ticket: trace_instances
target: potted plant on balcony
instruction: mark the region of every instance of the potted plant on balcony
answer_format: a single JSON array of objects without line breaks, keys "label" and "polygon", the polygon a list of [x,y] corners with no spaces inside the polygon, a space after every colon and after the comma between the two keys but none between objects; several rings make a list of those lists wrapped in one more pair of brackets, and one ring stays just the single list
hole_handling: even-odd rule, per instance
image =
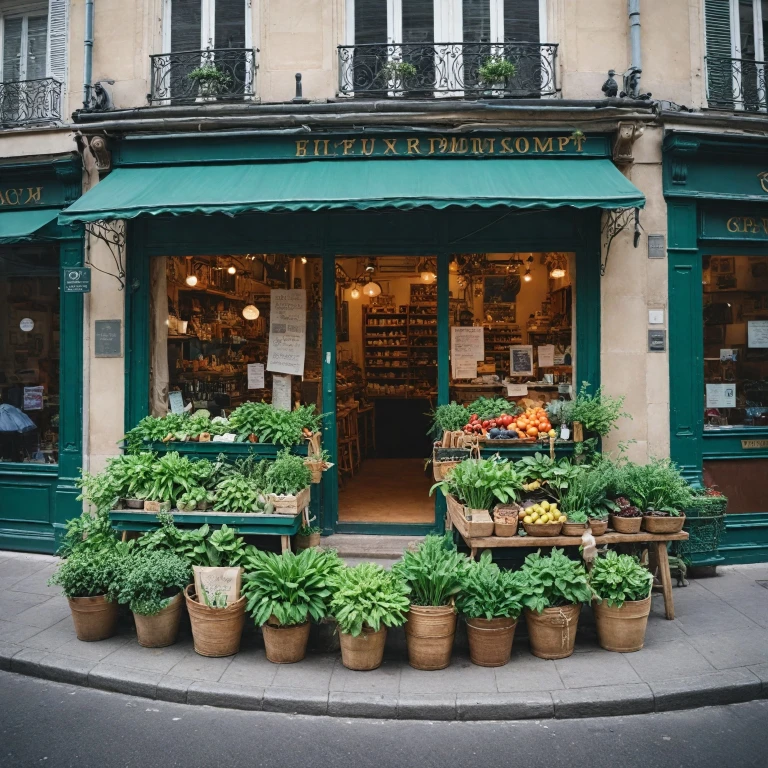
[{"label": "potted plant on balcony", "polygon": [[217,66],[212,62],[207,62],[189,72],[187,77],[198,86],[200,96],[204,98],[213,100],[219,95],[226,92],[231,85],[232,81],[231,75]]},{"label": "potted plant on balcony", "polygon": [[387,89],[391,91],[396,95],[402,95],[406,90],[406,81],[417,76],[417,69],[413,64],[397,59],[391,59],[382,68],[382,77],[386,81]]},{"label": "potted plant on balcony", "polygon": [[244,564],[245,572],[242,591],[246,598],[246,609],[262,629],[267,659],[274,663],[294,663],[304,659],[310,628],[310,618],[320,622],[327,612],[327,602],[331,594],[328,584],[329,576],[328,553],[311,547],[295,555],[291,551],[278,555],[253,549],[246,557]]},{"label": "potted plant on balcony", "polygon": [[145,647],[164,647],[172,644],[176,641],[183,602],[182,594],[191,577],[191,570],[187,560],[167,551],[138,551],[122,559],[116,572],[115,581],[117,599],[120,603],[128,605],[134,616],[138,643]]},{"label": "potted plant on balcony", "polygon": [[599,645],[607,650],[625,653],[642,650],[651,604],[652,574],[634,557],[610,550],[602,557],[598,557],[593,563],[589,576],[589,582],[596,598],[593,604]]},{"label": "potted plant on balcony", "polygon": [[578,620],[582,603],[590,601],[592,594],[587,579],[587,574],[582,564],[567,557],[562,549],[553,548],[549,556],[542,556],[539,551],[526,557],[522,572],[524,595],[523,600],[532,653],[540,658],[553,659],[565,658],[573,653]]},{"label": "potted plant on balcony", "polygon": [[486,86],[487,90],[484,95],[488,96],[505,95],[509,92],[509,80],[517,74],[517,66],[512,62],[500,55],[492,55],[485,59],[483,63],[478,70],[478,76],[482,83]]},{"label": "potted plant on balcony", "polygon": [[68,600],[77,638],[82,641],[91,642],[105,639],[114,635],[118,616],[118,605],[115,601],[115,573],[120,556],[115,547],[95,549],[84,547],[71,553],[59,566],[49,580],[50,585],[60,586]]},{"label": "potted plant on balcony", "polygon": [[363,563],[355,567],[342,569],[332,580],[332,595],[330,601],[330,611],[338,623],[343,665],[349,669],[366,671],[378,668],[382,662],[388,627],[400,626],[405,623],[409,608],[409,589],[397,575],[371,563]]},{"label": "potted plant on balcony", "polygon": [[492,561],[490,552],[485,550],[478,561],[471,561],[465,573],[456,601],[457,610],[465,617],[468,636],[471,662],[481,666],[503,666],[509,661],[518,618],[523,608],[523,578],[520,572],[502,571]]},{"label": "potted plant on balcony", "polygon": [[460,590],[468,565],[466,556],[458,552],[451,536],[449,532],[444,536],[428,535],[416,550],[405,550],[401,560],[396,563],[391,570],[409,586],[411,603],[405,628],[409,660],[409,664],[416,669],[429,670],[443,669],[449,665],[455,632],[456,622],[454,599]]}]

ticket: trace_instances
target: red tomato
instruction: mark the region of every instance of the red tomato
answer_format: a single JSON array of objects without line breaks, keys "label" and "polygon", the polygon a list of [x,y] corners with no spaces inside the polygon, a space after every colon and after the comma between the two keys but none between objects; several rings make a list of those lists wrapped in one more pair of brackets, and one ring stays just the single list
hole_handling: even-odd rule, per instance
[{"label": "red tomato", "polygon": [[486,429],[489,427],[490,421],[488,420],[484,420],[482,423],[482,427]]}]

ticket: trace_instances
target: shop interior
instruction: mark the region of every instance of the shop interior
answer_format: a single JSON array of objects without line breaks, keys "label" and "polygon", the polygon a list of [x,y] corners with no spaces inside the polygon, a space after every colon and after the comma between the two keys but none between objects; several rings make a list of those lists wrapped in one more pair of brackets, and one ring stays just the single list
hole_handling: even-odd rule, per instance
[{"label": "shop interior", "polygon": [[58,247],[6,248],[0,249],[0,461],[45,464],[58,464],[60,328],[59,265]]}]

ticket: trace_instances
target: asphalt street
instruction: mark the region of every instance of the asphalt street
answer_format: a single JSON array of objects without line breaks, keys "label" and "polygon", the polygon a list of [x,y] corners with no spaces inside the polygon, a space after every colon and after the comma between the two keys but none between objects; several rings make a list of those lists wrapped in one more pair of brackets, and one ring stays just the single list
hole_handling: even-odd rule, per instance
[{"label": "asphalt street", "polygon": [[7,768],[42,766],[61,768],[176,768],[260,768],[327,768],[444,768],[448,766],[518,767],[623,768],[766,768],[768,761],[768,700],[728,706],[631,717],[489,723],[471,722],[383,721],[299,716],[239,711],[157,702],[0,672],[0,767]]}]

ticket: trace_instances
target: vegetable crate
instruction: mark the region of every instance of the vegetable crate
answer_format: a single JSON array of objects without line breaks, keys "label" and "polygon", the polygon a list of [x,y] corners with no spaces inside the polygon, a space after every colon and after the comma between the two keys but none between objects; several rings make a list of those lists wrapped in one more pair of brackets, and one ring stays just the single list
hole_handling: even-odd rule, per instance
[{"label": "vegetable crate", "polygon": [[267,498],[274,506],[276,515],[297,515],[304,511],[310,504],[310,488],[305,488],[295,496],[291,496],[281,497],[274,494],[268,494]]}]

